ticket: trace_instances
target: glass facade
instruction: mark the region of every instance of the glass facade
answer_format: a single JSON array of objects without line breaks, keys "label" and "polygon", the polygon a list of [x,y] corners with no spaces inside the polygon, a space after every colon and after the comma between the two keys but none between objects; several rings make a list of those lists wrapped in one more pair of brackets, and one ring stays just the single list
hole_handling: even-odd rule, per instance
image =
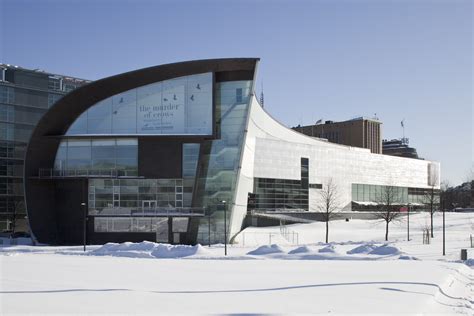
[{"label": "glass facade", "polygon": [[212,73],[204,73],[158,82],[129,90],[101,101],[91,107],[74,122],[66,135],[105,134],[123,134],[128,135],[132,134],[175,135],[213,135],[213,78]]},{"label": "glass facade", "polygon": [[[199,207],[204,207],[211,216],[211,242],[217,241],[221,242],[224,238],[224,205],[221,201],[226,201],[227,213],[227,225],[229,225],[239,163],[244,137],[244,131],[247,118],[252,86],[252,81],[231,81],[216,83],[216,113],[219,139],[206,142],[202,144],[200,160],[197,171],[196,192],[194,206]],[[208,242],[208,223],[202,219],[199,229],[198,242]]]},{"label": "glass facade", "polygon": [[182,157],[183,165],[183,171],[182,169],[183,178],[195,178],[198,161],[199,158],[200,144],[189,143],[187,144],[183,144],[183,159]]},{"label": "glass facade", "polygon": [[291,209],[308,210],[308,203],[309,197],[308,190],[310,186],[308,178],[309,174],[309,162],[308,158],[301,158],[301,180],[276,179],[266,178],[254,178],[255,210],[274,211]]},{"label": "glass facade", "polygon": [[[26,146],[37,123],[45,112],[57,101],[64,96],[66,92],[60,84],[65,80],[60,76],[55,76],[55,83],[49,84],[50,74],[19,68],[13,68],[0,63],[0,71],[2,75],[0,82],[0,230],[14,230],[26,231],[27,229],[25,217],[26,213],[24,201],[23,182],[23,169]],[[86,81],[69,78],[71,87],[75,88],[85,83]]]},{"label": "glass facade", "polygon": [[[176,208],[191,208],[191,199],[194,183],[193,179],[89,179],[89,215],[98,215],[103,216],[118,215],[141,216],[156,212],[172,210]],[[183,194],[185,191],[188,195]]]},{"label": "glass facade", "polygon": [[[418,188],[413,188],[401,187],[393,186],[393,202],[396,204],[422,204],[426,203],[427,198],[426,198],[430,191],[430,189]],[[352,200],[358,202],[366,202],[383,203],[383,195],[387,187],[387,186],[372,185],[362,184],[352,184]],[[436,195],[440,192],[436,191]]]},{"label": "glass facade", "polygon": [[108,175],[112,171],[111,175],[128,176],[138,176],[138,143],[137,139],[131,138],[107,139],[94,138],[94,139],[85,138],[83,139],[68,139],[61,141],[56,157],[54,167],[55,176],[62,176],[75,175],[77,171],[86,172],[90,172],[87,174]]}]

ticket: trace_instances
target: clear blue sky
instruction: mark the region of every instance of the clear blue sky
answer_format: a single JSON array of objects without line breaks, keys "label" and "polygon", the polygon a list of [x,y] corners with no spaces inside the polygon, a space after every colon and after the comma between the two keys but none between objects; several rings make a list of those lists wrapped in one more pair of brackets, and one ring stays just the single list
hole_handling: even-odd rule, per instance
[{"label": "clear blue sky", "polygon": [[472,165],[474,153],[473,130],[473,0],[433,0],[353,1],[347,0],[297,1],[82,1],[0,0],[0,61],[93,80],[135,69],[177,61],[224,57],[261,57],[256,92],[264,81],[265,105],[272,115],[286,125],[310,124],[318,119],[344,120],[359,116],[378,116],[383,122],[383,138],[402,137],[400,121],[405,118],[405,132],[421,157],[442,162],[442,179],[455,186],[463,181]]}]

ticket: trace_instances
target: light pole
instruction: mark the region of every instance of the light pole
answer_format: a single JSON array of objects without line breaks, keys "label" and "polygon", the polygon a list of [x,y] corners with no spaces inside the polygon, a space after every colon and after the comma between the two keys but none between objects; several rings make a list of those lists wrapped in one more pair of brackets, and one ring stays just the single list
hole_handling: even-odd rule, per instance
[{"label": "light pole", "polygon": [[209,207],[207,207],[208,219],[208,246],[211,247],[211,213]]},{"label": "light pole", "polygon": [[445,256],[445,207],[443,207],[443,256]]},{"label": "light pole", "polygon": [[225,252],[225,256],[227,256],[227,227],[226,210],[227,212],[226,202],[224,199],[222,202],[224,206],[224,238]]},{"label": "light pole", "polygon": [[87,221],[86,203],[82,201],[81,205],[83,208],[83,243],[83,250],[85,253],[86,249],[86,239]]},{"label": "light pole", "polygon": [[407,215],[407,240],[410,241],[410,208],[411,204],[409,203],[408,202]]}]

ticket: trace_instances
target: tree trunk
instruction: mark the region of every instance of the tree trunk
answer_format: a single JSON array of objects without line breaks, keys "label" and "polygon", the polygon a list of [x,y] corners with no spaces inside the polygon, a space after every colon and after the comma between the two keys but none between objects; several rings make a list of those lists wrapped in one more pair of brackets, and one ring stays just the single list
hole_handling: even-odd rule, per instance
[{"label": "tree trunk", "polygon": [[386,221],[386,230],[385,237],[385,241],[388,241],[388,233],[389,225],[389,221]]},{"label": "tree trunk", "polygon": [[326,224],[326,243],[328,243],[328,236],[329,224],[328,226],[329,222],[329,219],[327,219]]}]

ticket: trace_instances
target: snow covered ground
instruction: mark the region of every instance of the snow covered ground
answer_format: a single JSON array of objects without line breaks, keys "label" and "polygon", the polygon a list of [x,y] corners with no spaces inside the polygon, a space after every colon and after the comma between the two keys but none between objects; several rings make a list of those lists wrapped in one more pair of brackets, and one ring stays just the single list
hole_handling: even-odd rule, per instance
[{"label": "snow covered ground", "polygon": [[[349,313],[370,314],[473,314],[473,269],[459,261],[460,248],[468,248],[474,225],[474,214],[451,214],[447,215],[447,256],[442,256],[441,214],[435,216],[435,237],[428,246],[422,243],[422,230],[428,223],[426,214],[413,215],[411,219],[411,241],[406,241],[406,222],[396,223],[390,227],[390,243],[384,244],[384,224],[366,220],[335,221],[330,223],[330,244],[324,244],[324,223],[289,225],[282,236],[280,227],[264,228],[247,228],[235,239],[236,243],[228,248],[228,257],[223,257],[223,245],[205,246],[174,246],[146,242],[89,246],[85,254],[80,247],[14,246],[0,247],[0,314],[101,313],[151,314],[272,314],[319,313],[344,314]],[[298,244],[294,243],[297,234]]]}]

